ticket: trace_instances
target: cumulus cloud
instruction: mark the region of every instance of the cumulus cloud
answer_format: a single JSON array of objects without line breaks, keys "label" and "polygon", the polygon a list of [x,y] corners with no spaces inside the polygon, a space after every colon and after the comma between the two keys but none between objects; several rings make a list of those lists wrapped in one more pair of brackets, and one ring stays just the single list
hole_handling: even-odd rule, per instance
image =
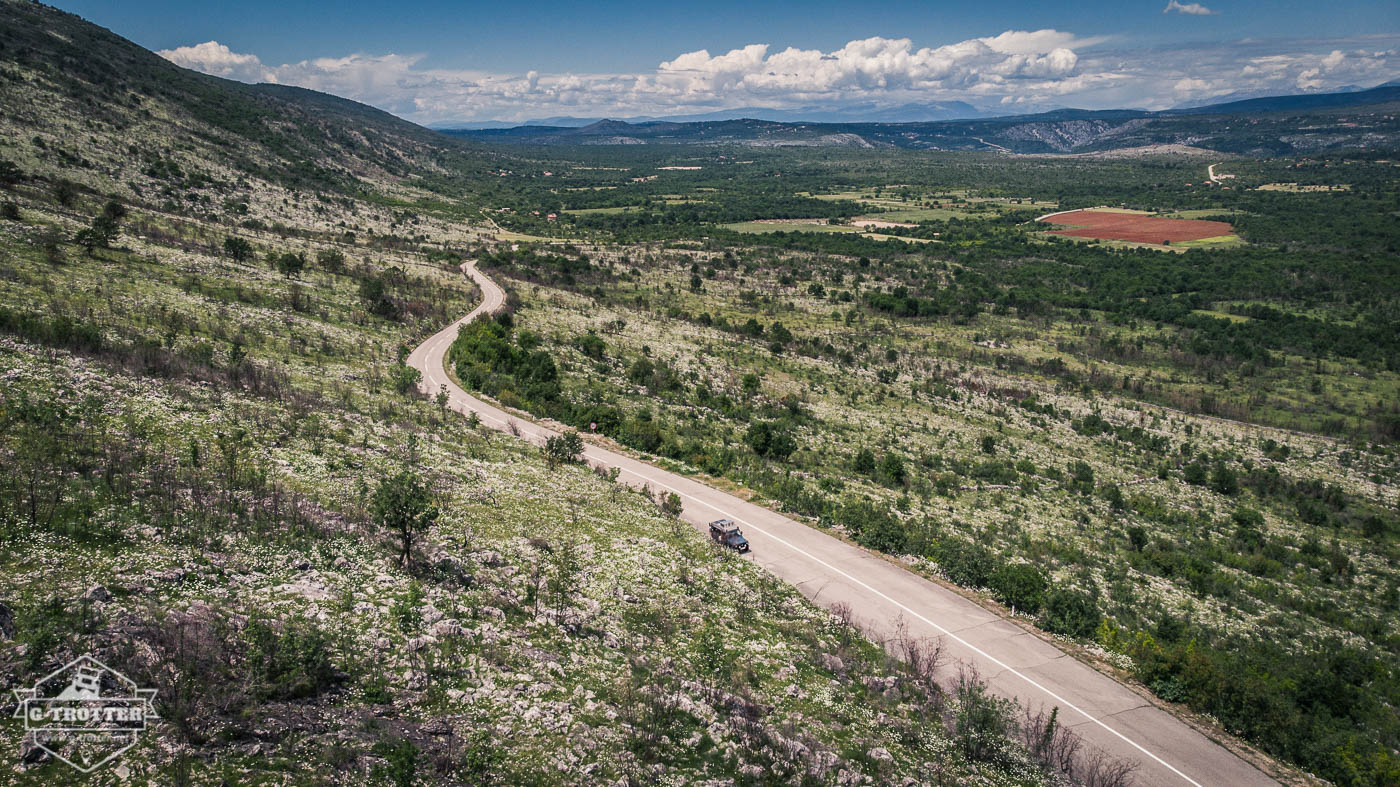
[{"label": "cumulus cloud", "polygon": [[275,82],[275,74],[264,66],[256,55],[233,52],[230,48],[215,41],[160,51],[159,54],[177,65],[217,76],[248,82]]},{"label": "cumulus cloud", "polygon": [[1176,0],[1170,0],[1164,9],[1162,13],[1177,13],[1189,15],[1211,15],[1216,13],[1209,8],[1199,3],[1181,3]]},{"label": "cumulus cloud", "polygon": [[360,100],[419,122],[495,119],[517,121],[554,115],[608,116],[667,115],[749,106],[785,109],[808,106],[879,105],[956,100],[1020,110],[1053,106],[1158,108],[1245,92],[1289,92],[1386,81],[1400,64],[1400,35],[1322,42],[1231,42],[1146,52],[1106,48],[1104,39],[1086,39],[1058,30],[1011,31],[934,47],[917,47],[911,39],[875,37],[851,41],[832,51],[754,44],[715,54],[703,49],[684,53],[639,73],[549,73],[531,70],[518,74],[422,67],[423,55],[352,54],[273,66],[214,41],[158,53],[179,65],[241,81],[296,85]]}]

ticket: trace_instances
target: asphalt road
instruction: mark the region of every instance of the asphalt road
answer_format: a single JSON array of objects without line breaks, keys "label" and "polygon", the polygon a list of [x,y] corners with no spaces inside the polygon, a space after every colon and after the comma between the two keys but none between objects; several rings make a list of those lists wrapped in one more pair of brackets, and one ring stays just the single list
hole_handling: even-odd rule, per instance
[{"label": "asphalt road", "polygon": [[[1272,778],[1126,687],[1033,634],[953,592],[871,553],[762,507],[630,457],[585,443],[584,457],[590,465],[620,468],[620,482],[678,493],[684,504],[682,518],[700,528],[713,519],[730,518],[739,523],[751,544],[750,558],[824,607],[847,603],[865,632],[879,642],[891,636],[900,621],[913,636],[942,639],[944,656],[972,666],[994,692],[1030,706],[1060,707],[1060,718],[1090,744],[1113,756],[1138,763],[1135,782],[1144,785],[1273,785]],[[517,431],[521,438],[540,445],[553,431],[507,413],[468,394],[448,378],[443,359],[460,326],[483,313],[495,313],[505,303],[504,291],[469,263],[461,267],[483,291],[483,302],[466,316],[427,340],[409,356],[408,364],[423,372],[422,391],[435,396],[444,384],[449,392],[449,406],[460,413],[475,411],[485,425],[503,431]]]}]

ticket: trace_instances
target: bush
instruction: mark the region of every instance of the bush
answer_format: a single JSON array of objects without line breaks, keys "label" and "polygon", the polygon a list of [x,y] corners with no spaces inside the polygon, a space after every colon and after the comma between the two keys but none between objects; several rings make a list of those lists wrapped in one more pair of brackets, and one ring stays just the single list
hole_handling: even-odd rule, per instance
[{"label": "bush", "polygon": [[320,629],[305,621],[287,621],[279,629],[261,620],[253,620],[246,628],[245,635],[248,641],[247,663],[254,693],[266,699],[293,700],[317,696],[334,685],[338,679],[338,673],[331,660],[329,639]]},{"label": "bush", "polygon": [[583,451],[583,442],[578,432],[571,431],[547,438],[546,442],[542,450],[550,465],[554,465],[578,462]]},{"label": "bush", "polygon": [[1042,573],[1035,566],[1024,563],[1016,563],[1002,566],[994,571],[989,579],[989,584],[999,601],[1009,606],[1029,614],[1035,614],[1043,604],[1047,583]]},{"label": "bush", "polygon": [[1046,600],[1044,619],[1044,628],[1051,632],[1074,638],[1084,638],[1092,636],[1098,628],[1102,618],[1095,597],[1087,593],[1069,588],[1058,588],[1050,593]]},{"label": "bush", "polygon": [[1223,461],[1217,461],[1210,475],[1209,486],[1211,490],[1223,495],[1232,496],[1239,492],[1238,474]]},{"label": "bush", "polygon": [[575,343],[581,353],[587,357],[597,360],[602,360],[605,355],[606,346],[603,340],[595,334],[590,333],[579,337]]},{"label": "bush", "polygon": [[879,466],[879,473],[881,477],[889,486],[903,486],[907,477],[907,472],[903,460],[897,453],[887,453],[882,459]]},{"label": "bush", "polygon": [[746,442],[757,455],[785,462],[797,449],[796,442],[786,428],[780,423],[757,422],[751,425],[746,434]]},{"label": "bush", "polygon": [[227,236],[223,243],[223,250],[230,258],[238,262],[244,262],[251,258],[253,253],[253,248],[251,243],[245,239],[237,236]]},{"label": "bush", "polygon": [[937,551],[937,560],[951,581],[964,587],[982,587],[986,585],[995,567],[995,561],[989,550],[982,546],[951,538],[940,542]]},{"label": "bush", "polygon": [[416,390],[422,377],[421,372],[417,369],[404,364],[400,364],[394,368],[392,379],[395,390],[400,394],[409,394]]}]

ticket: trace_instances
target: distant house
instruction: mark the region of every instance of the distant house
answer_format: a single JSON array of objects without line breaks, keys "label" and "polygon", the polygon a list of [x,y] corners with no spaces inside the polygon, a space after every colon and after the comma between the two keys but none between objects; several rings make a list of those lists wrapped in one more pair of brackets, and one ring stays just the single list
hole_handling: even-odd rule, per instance
[{"label": "distant house", "polygon": [[549,213],[546,217],[548,221],[556,221],[558,215],[554,213]]}]

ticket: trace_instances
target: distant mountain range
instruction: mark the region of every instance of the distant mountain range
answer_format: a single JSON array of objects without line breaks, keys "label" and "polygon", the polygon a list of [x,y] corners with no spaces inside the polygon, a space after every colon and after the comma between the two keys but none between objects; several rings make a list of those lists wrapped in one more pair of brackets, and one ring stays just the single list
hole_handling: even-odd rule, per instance
[{"label": "distant mountain range", "polygon": [[[1079,153],[1165,145],[1193,147],[1246,155],[1284,155],[1352,148],[1382,149],[1400,148],[1400,83],[1390,82],[1375,88],[1318,94],[1254,97],[1197,107],[1184,107],[1161,111],[1060,109],[1028,115],[984,117],[968,104],[907,105],[879,111],[898,118],[920,111],[930,115],[946,113],[955,117],[910,121],[894,121],[864,116],[859,120],[795,120],[723,117],[748,110],[667,119],[551,119],[551,123],[500,128],[444,129],[445,134],[490,142],[535,145],[698,144],[738,144],[763,147],[790,146],[892,147],[939,150],[982,150],[1032,154]],[[1353,108],[1363,109],[1362,117],[1344,117],[1341,113]],[[862,114],[859,107],[834,113]]]},{"label": "distant mountain range", "polygon": [[870,122],[903,123],[987,117],[991,114],[962,101],[944,101],[885,106],[870,103],[837,107],[808,107],[786,110],[761,107],[748,107],[720,110],[708,113],[661,116],[639,116],[615,118],[560,116],[528,120],[522,123],[451,121],[429,124],[429,128],[440,130],[480,130],[513,128],[523,126],[539,126],[573,128],[588,126],[603,120],[616,120],[632,124],[655,122],[686,123],[749,119],[796,123],[807,122],[831,123]]}]

